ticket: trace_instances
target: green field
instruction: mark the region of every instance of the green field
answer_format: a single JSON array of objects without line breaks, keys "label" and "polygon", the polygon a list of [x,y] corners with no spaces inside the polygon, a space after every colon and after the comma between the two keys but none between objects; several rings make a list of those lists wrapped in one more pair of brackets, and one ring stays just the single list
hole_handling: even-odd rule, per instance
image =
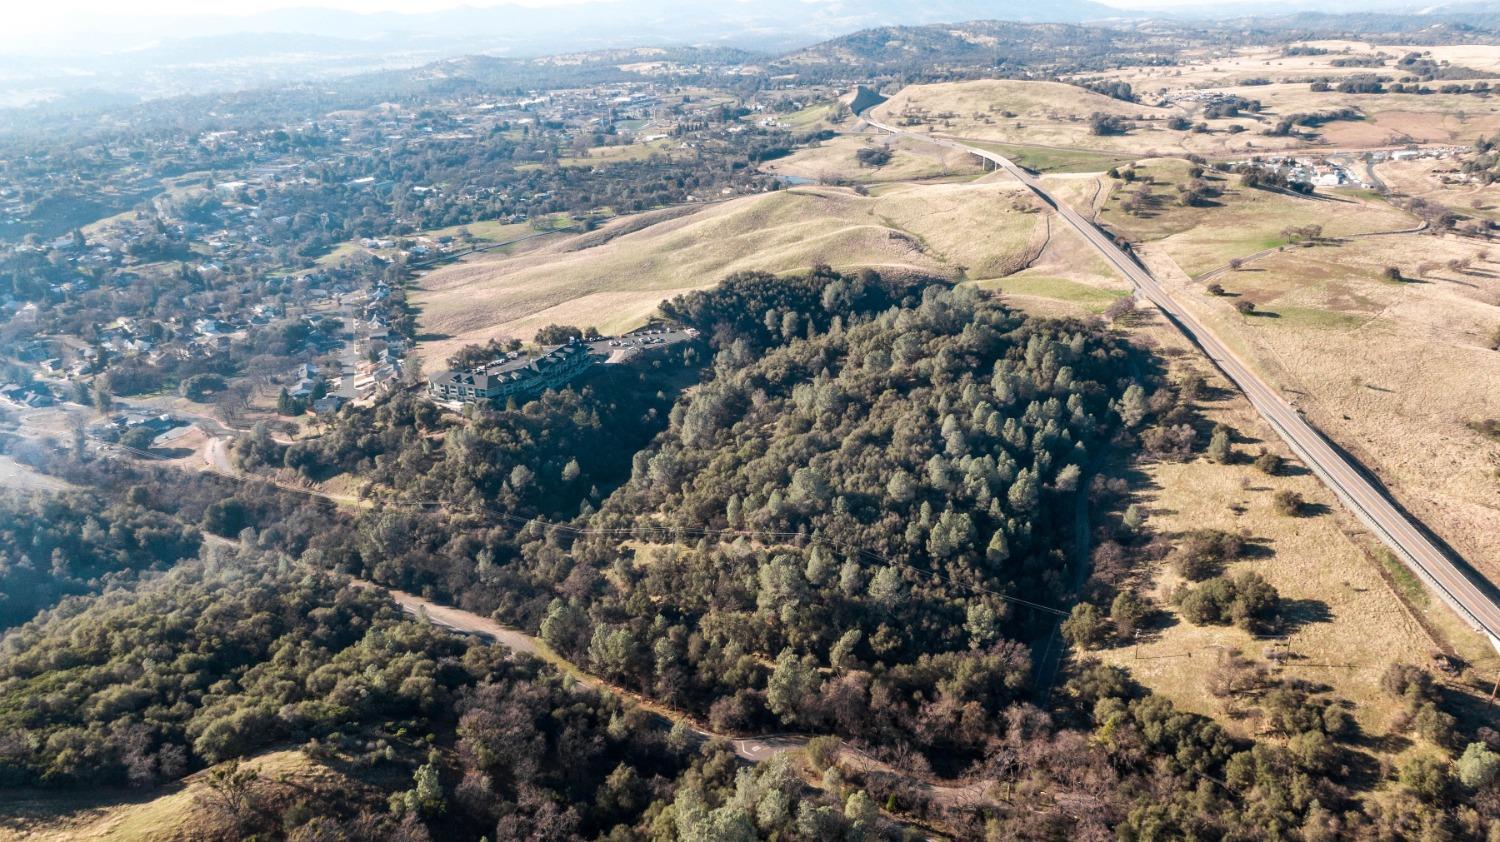
[{"label": "green field", "polygon": [[964,140],[968,144],[1005,156],[1021,167],[1040,173],[1069,173],[1104,172],[1114,167],[1130,163],[1132,158],[1110,153],[1039,147],[983,141]]},{"label": "green field", "polygon": [[1051,299],[1079,305],[1094,311],[1101,311],[1112,302],[1125,295],[1125,291],[1109,290],[1062,278],[1044,275],[1028,275],[1022,274],[1004,278],[976,281],[975,284],[983,288],[1007,294]]}]

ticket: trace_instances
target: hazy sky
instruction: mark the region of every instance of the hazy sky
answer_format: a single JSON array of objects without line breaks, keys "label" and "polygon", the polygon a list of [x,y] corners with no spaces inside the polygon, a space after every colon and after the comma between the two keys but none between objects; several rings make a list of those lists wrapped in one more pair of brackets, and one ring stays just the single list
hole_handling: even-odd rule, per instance
[{"label": "hazy sky", "polygon": [[[392,11],[397,12],[420,12],[460,6],[488,7],[503,4],[485,0],[220,0],[214,4],[200,0],[133,0],[126,5],[114,0],[24,0],[10,5],[5,14],[5,26],[14,34],[25,32],[45,33],[72,28],[92,18],[124,16],[127,12],[133,16],[167,16],[217,14],[242,15],[290,7],[322,7],[364,12]],[[1177,5],[1213,5],[1234,0],[1100,0],[1106,4],[1126,8],[1159,8]],[[509,0],[503,5],[564,6],[584,0]],[[706,2],[750,2],[750,0],[706,0]]]}]

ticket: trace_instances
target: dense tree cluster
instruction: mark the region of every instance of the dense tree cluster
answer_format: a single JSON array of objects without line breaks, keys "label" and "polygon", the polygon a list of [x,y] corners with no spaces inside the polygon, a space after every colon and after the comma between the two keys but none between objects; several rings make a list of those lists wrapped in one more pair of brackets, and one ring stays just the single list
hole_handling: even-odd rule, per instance
[{"label": "dense tree cluster", "polygon": [[1080,87],[1108,97],[1126,102],[1138,102],[1137,97],[1130,83],[1122,81],[1106,79],[1086,79],[1074,82]]},{"label": "dense tree cluster", "polygon": [[1122,117],[1101,112],[1094,112],[1089,119],[1090,133],[1097,136],[1124,135],[1132,128],[1132,124],[1127,121]]},{"label": "dense tree cluster", "polygon": [[868,268],[852,275],[843,275],[824,265],[804,274],[784,278],[764,272],[741,272],[728,276],[715,289],[684,294],[662,304],[661,309],[667,317],[699,328],[718,351],[739,343],[733,353],[755,352],[813,333],[826,332],[835,320],[887,309],[920,290],[929,281],[888,279]]},{"label": "dense tree cluster", "polygon": [[[853,788],[827,796],[806,787],[785,760],[742,771],[728,745],[708,744],[684,729],[668,731],[650,713],[622,706],[618,699],[573,687],[551,669],[401,617],[385,596],[322,573],[297,570],[251,552],[228,552],[205,563],[190,562],[133,591],[119,589],[90,601],[72,600],[51,615],[15,630],[0,645],[0,781],[8,783],[147,785],[176,779],[199,766],[243,758],[273,744],[309,739],[312,756],[354,753],[367,764],[414,768],[412,788],[392,794],[389,810],[342,817],[340,803],[301,803],[293,817],[274,820],[255,805],[269,783],[227,767],[210,778],[224,839],[259,833],[274,839],[300,825],[411,840],[456,833],[462,838],[544,839],[595,838],[612,830],[629,838],[729,838],[727,831],[808,839],[877,839],[889,832],[868,797]],[[433,738],[452,743],[451,753],[427,752]]]},{"label": "dense tree cluster", "polygon": [[[558,531],[527,547],[527,558],[562,583],[541,627],[544,639],[611,679],[709,713],[712,720],[733,731],[774,724],[829,727],[877,745],[911,744],[952,761],[970,752],[999,709],[1027,683],[1029,668],[1023,647],[1010,641],[1047,628],[1047,615],[1013,607],[1005,593],[1056,603],[1067,593],[1063,547],[1090,447],[1119,424],[1116,403],[1130,377],[1126,348],[1077,323],[1026,320],[972,289],[928,289],[919,300],[871,318],[834,319],[824,331],[796,331],[762,356],[738,351],[751,343],[727,327],[714,378],[674,410],[671,426],[653,447],[636,455],[632,477],[587,523],[593,533],[576,539]],[[761,342],[776,335],[744,307],[725,310]],[[615,535],[634,532],[657,549],[623,547]]]},{"label": "dense tree cluster", "polygon": [[11,631],[0,646],[0,722],[7,737],[0,751],[0,766],[7,781],[145,783],[176,778],[195,765],[241,756],[280,738],[331,734],[343,725],[376,716],[422,716],[455,690],[452,673],[442,675],[432,657],[460,655],[461,646],[430,630],[398,619],[388,601],[372,592],[344,589],[326,575],[283,572],[258,565],[255,558],[229,555],[202,568],[195,564],[177,568],[138,590],[114,590],[91,601],[68,601],[50,616]]},{"label": "dense tree cluster", "polygon": [[201,540],[197,531],[148,508],[126,501],[109,504],[90,494],[73,494],[0,498],[0,629],[22,623],[65,596],[95,590],[118,574],[169,565],[197,554]]},{"label": "dense tree cluster", "polygon": [[1225,95],[1205,105],[1203,115],[1205,119],[1218,119],[1240,117],[1242,112],[1259,113],[1262,109],[1262,103],[1258,100],[1253,100],[1234,95]]},{"label": "dense tree cluster", "polygon": [[1282,190],[1304,194],[1312,194],[1315,186],[1308,182],[1296,180],[1280,169],[1250,163],[1239,165],[1236,170],[1240,177],[1241,184],[1245,187],[1273,190]]}]

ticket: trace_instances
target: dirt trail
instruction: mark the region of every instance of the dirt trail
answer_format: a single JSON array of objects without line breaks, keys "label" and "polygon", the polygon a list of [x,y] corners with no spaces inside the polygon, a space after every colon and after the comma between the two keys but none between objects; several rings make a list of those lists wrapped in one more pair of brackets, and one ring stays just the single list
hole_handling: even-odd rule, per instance
[{"label": "dirt trail", "polygon": [[[535,656],[547,661],[583,683],[605,692],[628,697],[634,704],[673,722],[684,722],[703,739],[724,739],[730,743],[739,757],[750,762],[762,762],[782,753],[805,748],[813,737],[797,734],[772,734],[737,737],[714,732],[689,715],[607,682],[582,670],[554,653],[542,642],[526,633],[503,625],[490,618],[449,606],[403,591],[356,579],[356,587],[384,590],[406,613],[425,617],[434,624],[456,632],[484,637],[513,650]],[[911,781],[933,801],[948,806],[968,806],[993,802],[987,795],[992,786],[992,781],[930,781],[917,779]],[[852,746],[843,745],[839,757],[841,765],[867,773],[877,772],[911,778],[904,773]]]}]

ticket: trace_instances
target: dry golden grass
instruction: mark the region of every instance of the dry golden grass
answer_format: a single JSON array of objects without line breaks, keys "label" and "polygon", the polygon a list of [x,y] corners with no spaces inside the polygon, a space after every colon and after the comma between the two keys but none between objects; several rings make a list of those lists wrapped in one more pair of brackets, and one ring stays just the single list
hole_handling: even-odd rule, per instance
[{"label": "dry golden grass", "polygon": [[[1469,143],[1479,134],[1491,134],[1500,129],[1500,104],[1492,98],[1458,94],[1391,94],[1367,95],[1312,91],[1306,82],[1223,89],[1262,101],[1269,113],[1276,115],[1325,111],[1345,107],[1357,109],[1367,116],[1365,120],[1327,123],[1318,130],[1326,144],[1336,147],[1361,147],[1412,143]],[[1256,147],[1271,146],[1273,138],[1253,137]]]},{"label": "dry golden grass", "polygon": [[[921,125],[934,132],[989,142],[1145,156],[1197,154],[1213,157],[1235,157],[1304,148],[1366,148],[1411,143],[1469,143],[1476,135],[1500,132],[1500,101],[1463,94],[1393,94],[1367,95],[1312,91],[1306,78],[1371,72],[1360,68],[1331,68],[1329,62],[1338,56],[1284,58],[1260,48],[1182,68],[1128,68],[1109,78],[1132,82],[1142,96],[1143,104],[1121,102],[1061,83],[996,80],[909,86],[873,112],[880,119],[899,122],[902,114],[921,116]],[[1262,101],[1265,107],[1259,115],[1209,121],[1211,131],[1203,133],[1168,129],[1166,119],[1180,115],[1198,123],[1203,106],[1184,100],[1163,108],[1150,104],[1189,89],[1216,90]],[[1293,137],[1270,137],[1261,133],[1283,115],[1325,111],[1346,107],[1358,109],[1367,119],[1329,123],[1318,129],[1319,139],[1312,143]],[[1093,136],[1087,118],[1096,111],[1133,120],[1134,129],[1122,136]],[[1243,85],[1251,78],[1271,78],[1272,85]],[[1236,135],[1228,132],[1233,124],[1245,129]],[[1403,53],[1398,48],[1385,48],[1391,56]]]},{"label": "dry golden grass", "polygon": [[1387,161],[1375,165],[1375,173],[1394,192],[1431,201],[1453,209],[1459,213],[1500,221],[1500,184],[1466,183],[1453,160],[1419,159],[1402,161]]},{"label": "dry golden grass", "polygon": [[436,335],[420,348],[425,359],[441,360],[463,345],[502,335],[529,339],[536,329],[554,321],[618,332],[646,320],[661,300],[685,291],[711,286],[737,270],[791,273],[823,262],[838,268],[871,267],[881,271],[979,277],[1002,275],[1023,257],[1042,218],[1040,213],[1017,213],[1011,206],[1021,194],[1016,183],[988,179],[968,184],[896,185],[877,196],[860,196],[844,188],[804,187],[721,203],[606,240],[602,245],[570,251],[580,238],[571,238],[517,257],[480,258],[436,271],[425,277],[414,301],[421,309],[421,333]]},{"label": "dry golden grass", "polygon": [[[877,119],[899,125],[904,114],[921,117],[921,123],[912,129],[929,128],[936,133],[1001,143],[1138,152],[1148,149],[1177,149],[1180,141],[1173,138],[1184,133],[1169,131],[1156,125],[1177,112],[1118,100],[1063,83],[1007,80],[978,81],[907,86],[871,112]],[[1089,117],[1096,112],[1146,121],[1129,135],[1118,137],[1095,137],[1090,134]],[[1002,116],[1008,110],[1014,117]]]},{"label": "dry golden grass", "polygon": [[[849,134],[840,136],[816,146],[801,149],[789,156],[763,165],[762,170],[779,175],[810,179],[819,182],[845,181],[863,183],[878,183],[959,176],[978,176],[984,172],[971,156],[961,152],[909,139],[883,134]],[[860,166],[855,156],[858,150],[869,147],[885,148],[892,153],[892,160],[879,167]]]},{"label": "dry golden grass", "polygon": [[1211,207],[1187,207],[1178,203],[1176,185],[1188,183],[1190,163],[1181,159],[1147,159],[1137,163],[1136,172],[1155,180],[1150,189],[1157,202],[1137,215],[1126,214],[1121,205],[1142,187],[1139,181],[1131,185],[1117,180],[1112,182],[1113,190],[1097,219],[1136,242],[1156,242],[1188,273],[1195,276],[1226,264],[1230,259],[1281,246],[1288,241],[1282,233],[1285,228],[1320,224],[1327,238],[1413,228],[1419,220],[1380,201],[1372,201],[1340,193],[1303,197],[1240,186],[1238,176],[1208,172],[1207,182],[1223,191]]},{"label": "dry golden grass", "polygon": [[[1218,278],[1228,291],[1250,301],[1270,315],[1243,317],[1232,309],[1233,298],[1213,298],[1179,279],[1171,280],[1179,297],[1300,406],[1313,421],[1380,475],[1402,502],[1492,580],[1500,581],[1500,445],[1466,426],[1470,420],[1500,417],[1500,354],[1487,347],[1500,318],[1500,264],[1478,259],[1483,244],[1448,237],[1400,235],[1349,241],[1341,245],[1289,250],[1255,262],[1249,269]],[[1412,283],[1381,279],[1383,268],[1396,265],[1410,278],[1422,262],[1438,265],[1463,256],[1475,261],[1468,273],[1434,268]]]},{"label": "dry golden grass", "polygon": [[[1497,665],[1496,653],[1437,602],[1411,610],[1383,572],[1372,540],[1313,475],[1302,469],[1242,396],[1176,333],[1157,318],[1136,332],[1173,354],[1173,372],[1197,371],[1216,391],[1202,406],[1207,419],[1236,429],[1236,452],[1249,458],[1262,446],[1287,458],[1292,467],[1279,476],[1267,476],[1245,460],[1226,466],[1200,458],[1187,463],[1149,463],[1137,499],[1149,512],[1149,528],[1170,538],[1194,529],[1215,528],[1249,535],[1255,548],[1227,570],[1253,570],[1266,578],[1282,594],[1290,658],[1278,674],[1328,685],[1333,695],[1354,703],[1351,712],[1368,734],[1383,734],[1400,704],[1380,690],[1380,676],[1390,663],[1403,662],[1432,667],[1432,653],[1449,648],[1476,662],[1468,680]],[[1127,668],[1136,679],[1184,708],[1216,717],[1233,730],[1247,735],[1257,728],[1252,702],[1219,699],[1210,693],[1208,680],[1223,653],[1233,649],[1264,663],[1267,643],[1233,627],[1195,626],[1176,617],[1167,600],[1171,590],[1183,581],[1167,564],[1145,573],[1142,589],[1174,615],[1170,624],[1142,637],[1139,645],[1103,650],[1101,658]],[[1281,488],[1300,493],[1317,513],[1295,518],[1276,513],[1271,498]]]},{"label": "dry golden grass", "polygon": [[[1212,89],[1235,86],[1248,79],[1262,78],[1282,82],[1321,77],[1340,77],[1382,72],[1380,68],[1336,67],[1333,62],[1341,58],[1384,55],[1390,60],[1411,52],[1427,52],[1434,59],[1500,76],[1500,46],[1486,45],[1420,46],[1376,45],[1365,42],[1329,39],[1298,42],[1303,45],[1327,49],[1330,54],[1319,56],[1284,56],[1281,47],[1254,46],[1235,50],[1199,50],[1186,52],[1179,64],[1167,66],[1142,66],[1121,68],[1110,73],[1110,78],[1130,82],[1141,97],[1156,97],[1168,92],[1194,88]],[[1383,72],[1392,73],[1389,63]]]},{"label": "dry golden grass", "polygon": [[[30,842],[80,842],[88,839],[103,842],[185,842],[206,837],[205,823],[211,821],[204,799],[206,771],[185,778],[185,786],[176,787],[154,797],[129,798],[118,792],[11,791],[0,803],[0,839]],[[243,766],[256,770],[265,781],[284,781],[311,795],[318,791],[352,792],[362,785],[308,758],[301,751],[274,751],[244,762]]]},{"label": "dry golden grass", "polygon": [[976,281],[977,286],[1001,293],[1006,303],[1038,316],[1088,316],[1102,312],[1111,302],[1130,293],[1129,284],[1110,271],[1108,266],[1078,234],[1054,218],[1049,223],[1047,245],[1028,268],[1003,278]]}]

